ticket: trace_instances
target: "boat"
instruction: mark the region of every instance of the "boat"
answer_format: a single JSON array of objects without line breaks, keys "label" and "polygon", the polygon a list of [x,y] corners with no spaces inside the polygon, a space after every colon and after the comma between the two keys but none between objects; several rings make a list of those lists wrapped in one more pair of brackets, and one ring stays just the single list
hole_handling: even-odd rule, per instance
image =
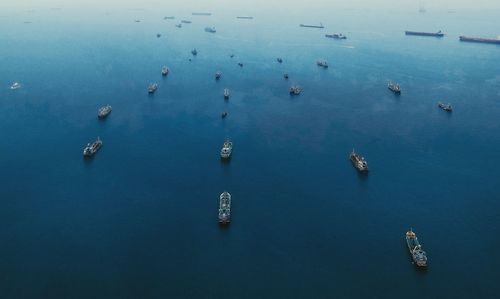
[{"label": "boat", "polygon": [[347,37],[341,33],[336,33],[332,34],[325,34],[325,37],[329,38],[338,39],[347,39]]},{"label": "boat", "polygon": [[439,31],[435,33],[424,32],[406,31],[405,30],[405,35],[423,36],[438,37],[443,37],[444,35],[445,34],[441,32],[443,31]]},{"label": "boat", "polygon": [[406,234],[406,241],[408,248],[410,254],[412,258],[414,263],[419,267],[421,267],[425,268],[427,265],[427,258],[426,253],[422,248],[415,233],[413,232],[411,228],[410,229]]},{"label": "boat", "polygon": [[21,84],[17,82],[15,82],[11,85],[10,89],[13,90],[15,90],[21,88]]},{"label": "boat", "polygon": [[277,62],[280,63],[284,62],[283,61],[282,58],[277,58]]},{"label": "boat", "polygon": [[284,75],[284,79],[289,79],[289,76],[286,72]]},{"label": "boat", "polygon": [[353,149],[352,153],[350,155],[350,159],[356,169],[361,172],[366,172],[368,171],[368,167],[367,163],[364,158],[358,155]]},{"label": "boat", "polygon": [[161,72],[162,76],[167,76],[169,73],[169,68],[167,66],[163,66]]},{"label": "boat", "polygon": [[320,25],[310,25],[302,24],[298,25],[301,27],[314,28],[320,28],[320,29],[324,28],[324,27],[321,22]]},{"label": "boat", "polygon": [[226,224],[230,222],[231,212],[231,196],[229,192],[224,191],[220,196],[219,207],[218,219],[220,224]]},{"label": "boat", "polygon": [[192,15],[195,16],[210,16],[213,14],[206,12],[193,12]]},{"label": "boat", "polygon": [[192,21],[186,20],[181,20],[181,23],[188,24],[192,23]]},{"label": "boat", "polygon": [[222,74],[220,71],[217,71],[215,74],[215,79],[218,80],[221,78]]},{"label": "boat", "polygon": [[243,63],[242,64],[241,62],[237,64],[241,67],[243,67]]},{"label": "boat", "polygon": [[98,113],[98,118],[102,119],[107,117],[111,112],[112,111],[112,107],[110,105],[106,105],[106,106],[99,108]]},{"label": "boat", "polygon": [[228,138],[224,143],[220,153],[222,159],[228,159],[231,157],[233,144],[232,143]]},{"label": "boat", "polygon": [[438,107],[445,111],[450,112],[452,112],[452,108],[451,104],[445,104],[441,102],[438,102]]},{"label": "boat", "polygon": [[318,60],[317,63],[317,65],[324,68],[328,68],[328,64],[326,60]]},{"label": "boat", "polygon": [[182,24],[179,23],[179,24],[174,25],[178,28],[182,28]]},{"label": "boat", "polygon": [[467,42],[483,43],[494,44],[500,44],[500,38],[493,39],[489,38],[483,38],[471,37],[461,36],[459,37],[460,41]]},{"label": "boat", "polygon": [[191,52],[193,56],[196,56],[198,52],[197,51],[196,49],[193,49]]},{"label": "boat", "polygon": [[224,97],[225,99],[229,99],[230,93],[228,88],[225,88],[224,91]]},{"label": "boat", "polygon": [[228,112],[223,112],[221,115],[222,118],[225,118],[228,114]]},{"label": "boat", "polygon": [[214,33],[216,33],[216,28],[214,27],[206,27],[205,30],[205,32]]},{"label": "boat", "polygon": [[173,16],[167,16],[163,18],[166,20],[169,19],[175,19],[175,17]]},{"label": "boat", "polygon": [[83,156],[86,157],[90,157],[94,155],[101,147],[102,146],[102,142],[99,137],[98,137],[96,141],[91,144],[90,143],[84,148],[83,152]]},{"label": "boat", "polygon": [[161,36],[162,35],[158,33],[156,36],[158,37],[156,38],[160,38]]},{"label": "boat", "polygon": [[392,91],[393,92],[398,95],[401,94],[401,88],[399,84],[395,84],[391,82],[389,83],[388,84],[388,89]]},{"label": "boat", "polygon": [[158,84],[156,83],[150,83],[148,87],[148,93],[152,94],[157,90],[158,86]]},{"label": "boat", "polygon": [[253,17],[251,16],[238,16],[235,18],[240,19],[253,19]]},{"label": "boat", "polygon": [[142,21],[140,20],[135,20],[136,23],[140,23]]},{"label": "boat", "polygon": [[300,94],[302,90],[299,86],[295,85],[289,88],[289,93],[292,95],[298,95]]},{"label": "boat", "polygon": [[233,58],[235,55],[234,54],[230,54],[230,58]]}]

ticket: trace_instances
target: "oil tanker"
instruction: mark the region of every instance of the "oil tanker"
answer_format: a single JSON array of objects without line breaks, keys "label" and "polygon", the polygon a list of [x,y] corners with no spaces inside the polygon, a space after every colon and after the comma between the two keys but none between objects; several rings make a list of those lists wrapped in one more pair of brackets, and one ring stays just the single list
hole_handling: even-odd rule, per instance
[{"label": "oil tanker", "polygon": [[467,42],[485,43],[494,44],[500,44],[500,38],[495,39],[483,38],[469,37],[463,36],[461,36],[459,37],[460,41]]},{"label": "oil tanker", "polygon": [[444,35],[445,34],[441,32],[443,31],[439,31],[435,33],[422,32],[406,31],[405,32],[406,35],[424,36],[439,37],[443,37]]}]

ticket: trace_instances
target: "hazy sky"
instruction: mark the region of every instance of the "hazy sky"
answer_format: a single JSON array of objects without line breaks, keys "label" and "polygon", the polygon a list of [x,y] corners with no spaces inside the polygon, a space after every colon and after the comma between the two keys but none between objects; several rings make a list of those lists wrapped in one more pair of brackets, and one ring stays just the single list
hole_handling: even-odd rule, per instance
[{"label": "hazy sky", "polygon": [[[267,9],[265,8],[274,9],[278,8],[285,10],[290,6],[305,8],[320,8],[322,7],[330,9],[339,8],[364,8],[373,9],[391,7],[399,10],[404,9],[413,10],[419,7],[420,0],[250,0],[246,1],[242,0],[15,0],[11,1],[7,0],[0,0],[0,8],[25,7],[39,8],[44,7],[84,7],[115,8],[130,8],[134,7],[163,9],[173,7],[183,9],[220,9],[229,8],[233,10],[238,9],[244,10]],[[436,9],[475,9],[500,9],[500,0],[429,0],[424,2],[427,10]]]}]

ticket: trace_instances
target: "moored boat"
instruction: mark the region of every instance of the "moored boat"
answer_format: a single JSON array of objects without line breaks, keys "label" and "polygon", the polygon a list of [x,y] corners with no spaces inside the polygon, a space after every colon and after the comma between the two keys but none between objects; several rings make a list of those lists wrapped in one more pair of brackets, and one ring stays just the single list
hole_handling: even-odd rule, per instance
[{"label": "moored boat", "polygon": [[356,169],[361,172],[366,172],[368,171],[368,167],[367,163],[364,158],[358,155],[353,149],[352,153],[350,155],[350,159]]},{"label": "moored boat", "polygon": [[229,99],[230,95],[229,89],[227,88],[225,88],[224,91],[224,97],[225,99]]},{"label": "moored boat", "polygon": [[388,84],[388,89],[390,90],[396,94],[401,94],[401,88],[399,84],[396,84],[391,82],[389,83]]},{"label": "moored boat", "polygon": [[169,73],[169,68],[167,66],[163,66],[161,72],[162,76],[167,76]]},{"label": "moored boat", "polygon": [[276,59],[278,63],[282,63],[283,61],[283,59],[279,57]]},{"label": "moored boat", "polygon": [[302,90],[299,86],[295,85],[289,88],[289,93],[292,95],[298,95],[300,94]]},{"label": "moored boat", "polygon": [[230,158],[232,153],[233,144],[228,138],[224,143],[220,153],[222,159],[228,159]]},{"label": "moored boat", "polygon": [[206,27],[205,30],[205,32],[214,33],[216,33],[216,28],[214,27]]},{"label": "moored boat", "polygon": [[452,110],[452,105],[450,103],[446,104],[442,103],[443,102],[438,102],[438,107],[445,111],[450,112],[452,112],[453,108]]},{"label": "moored boat", "polygon": [[13,90],[21,88],[21,84],[17,82],[15,82],[11,85],[10,89]]},{"label": "moored boat", "polygon": [[325,34],[325,37],[329,38],[338,39],[347,39],[347,37],[341,33],[336,33],[332,34]]},{"label": "moored boat", "polygon": [[197,52],[196,48],[192,50],[191,53],[193,56],[196,56],[198,52]]},{"label": "moored boat", "polygon": [[182,24],[180,23],[175,25],[177,28],[182,28]]},{"label": "moored boat", "polygon": [[99,137],[98,137],[96,141],[91,144],[90,143],[84,148],[83,152],[83,156],[86,157],[90,157],[94,155],[101,147],[102,146],[102,142]]},{"label": "moored boat", "polygon": [[155,92],[158,88],[158,84],[156,83],[150,83],[148,87],[148,93],[152,94],[155,93]]},{"label": "moored boat", "polygon": [[221,78],[222,74],[220,71],[217,71],[215,74],[215,79],[218,80]]},{"label": "moored boat", "polygon": [[99,107],[98,114],[98,118],[102,119],[107,117],[111,112],[112,111],[112,107],[109,105],[107,105],[100,108]]},{"label": "moored boat", "polygon": [[317,65],[324,68],[328,68],[328,62],[325,60],[318,60],[317,63]]},{"label": "moored boat", "polygon": [[225,118],[228,114],[229,113],[225,111],[221,114],[221,118]]},{"label": "moored boat", "polygon": [[422,248],[415,233],[413,232],[411,228],[410,229],[410,230],[406,232],[406,241],[408,248],[410,254],[414,263],[419,267],[423,268],[427,266],[427,258],[426,253]]},{"label": "moored boat", "polygon": [[224,191],[220,196],[219,207],[218,219],[220,224],[226,224],[230,222],[231,216],[231,196],[229,192]]}]

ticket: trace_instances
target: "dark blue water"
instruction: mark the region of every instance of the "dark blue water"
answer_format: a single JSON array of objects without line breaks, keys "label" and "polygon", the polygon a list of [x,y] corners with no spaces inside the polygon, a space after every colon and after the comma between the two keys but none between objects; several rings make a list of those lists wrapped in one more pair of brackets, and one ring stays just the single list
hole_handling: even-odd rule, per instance
[{"label": "dark blue water", "polygon": [[[33,11],[2,9],[0,21],[0,270],[1,298],[491,298],[499,296],[500,199],[497,172],[500,165],[500,46],[457,42],[460,34],[494,37],[499,31],[498,13],[458,12],[454,14],[358,10],[316,11],[302,17],[299,10],[277,16],[253,10],[254,20],[235,20],[236,12],[221,12],[210,17],[192,17],[185,11],[156,11],[152,7],[144,10],[73,11],[42,8]],[[429,256],[429,270],[420,272],[413,266],[404,243],[404,233],[412,226]],[[226,189],[233,195],[233,219],[228,229],[217,225],[218,195]],[[360,177],[347,158],[353,147],[366,157],[372,172]],[[99,135],[105,145],[92,160],[82,159],[83,147]],[[234,141],[234,155],[229,165],[220,163],[219,150],[226,136]],[[404,37],[404,29],[447,32],[445,39]],[[104,122],[96,119],[97,108],[107,103],[113,106],[113,113]],[[297,23],[321,21],[329,30],[299,29]],[[389,80],[401,83],[403,95],[397,98],[385,88]],[[342,32],[350,37],[345,42],[322,38],[325,33]],[[287,90],[292,83],[304,87],[302,95],[290,98]],[[437,108],[437,101],[451,102],[455,109],[451,115]],[[154,80],[160,85],[156,95],[148,96],[145,87]],[[319,69],[315,63],[319,58],[329,60],[329,70]],[[168,65],[172,73],[166,78],[160,78],[161,65]],[[183,17],[194,21],[180,29],[173,27]],[[230,100],[225,102],[221,93],[226,86],[232,91]],[[8,86],[18,80],[24,87],[13,92]],[[217,26],[217,34],[204,33],[204,26]],[[224,75],[218,83],[212,76],[219,69]],[[196,47],[200,53],[189,62],[191,49]],[[177,20],[162,21],[163,15],[177,15]],[[219,117],[223,110],[230,112],[226,120]],[[285,61],[280,66],[274,59],[280,55]],[[282,76],[285,71],[291,75],[287,83]]]}]

